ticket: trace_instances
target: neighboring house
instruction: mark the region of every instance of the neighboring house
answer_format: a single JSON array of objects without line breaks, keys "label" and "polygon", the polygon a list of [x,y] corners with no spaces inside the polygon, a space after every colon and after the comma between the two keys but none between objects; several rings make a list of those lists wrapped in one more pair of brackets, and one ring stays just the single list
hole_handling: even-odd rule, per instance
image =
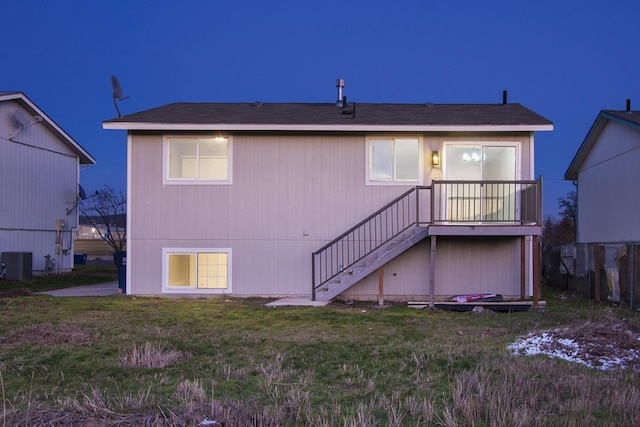
[{"label": "neighboring house", "polygon": [[532,295],[538,272],[538,237],[541,233],[541,182],[534,179],[534,131],[552,130],[553,123],[520,105],[506,103],[489,105],[347,104],[339,86],[338,103],[175,103],[103,122],[104,129],[128,130],[127,294],[168,295],[299,296],[326,301],[336,297],[366,300],[440,299],[455,294],[494,292],[513,299]]},{"label": "neighboring house", "polygon": [[103,240],[103,237],[107,231],[105,225],[97,228],[92,225],[80,224],[78,227],[75,238],[77,239],[90,240],[97,240],[95,239]]},{"label": "neighboring house", "polygon": [[638,214],[640,207],[638,184],[640,180],[640,111],[632,111],[628,102],[626,111],[603,110],[599,114],[577,152],[565,174],[565,179],[576,182],[578,198],[577,233],[577,243],[617,243],[640,242],[640,221]]},{"label": "neighboring house", "polygon": [[78,224],[78,213],[80,166],[95,164],[93,157],[21,92],[0,92],[0,195],[0,251],[4,260],[10,260],[7,266],[7,277],[17,272],[12,271],[16,253],[21,258],[32,258],[19,261],[25,276],[32,273],[69,271],[74,266],[73,247],[73,236]]}]

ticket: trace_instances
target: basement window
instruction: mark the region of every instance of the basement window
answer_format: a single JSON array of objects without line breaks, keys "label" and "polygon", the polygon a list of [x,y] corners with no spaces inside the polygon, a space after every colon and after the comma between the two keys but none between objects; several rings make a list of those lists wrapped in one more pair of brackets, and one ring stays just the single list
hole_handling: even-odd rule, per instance
[{"label": "basement window", "polygon": [[367,141],[367,163],[368,167],[367,180],[367,184],[375,185],[380,184],[419,184],[422,173],[421,137],[370,137]]},{"label": "basement window", "polygon": [[231,293],[231,249],[202,249],[164,248],[163,253],[163,261],[164,267],[163,272],[164,292],[203,293]]},{"label": "basement window", "polygon": [[230,137],[200,137],[178,136],[169,136],[165,138],[164,161],[165,168],[164,183],[169,185],[190,184],[210,185],[221,184],[231,184],[232,142]]}]

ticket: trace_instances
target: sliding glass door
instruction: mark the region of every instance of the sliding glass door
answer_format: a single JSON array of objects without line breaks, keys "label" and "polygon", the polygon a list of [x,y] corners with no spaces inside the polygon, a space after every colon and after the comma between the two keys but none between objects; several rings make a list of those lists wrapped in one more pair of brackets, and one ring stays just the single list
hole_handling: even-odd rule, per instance
[{"label": "sliding glass door", "polygon": [[516,217],[516,189],[515,182],[517,174],[517,159],[518,153],[516,145],[466,144],[445,144],[445,180],[450,182],[446,187],[447,213],[447,218],[453,221],[498,221],[514,221]]}]

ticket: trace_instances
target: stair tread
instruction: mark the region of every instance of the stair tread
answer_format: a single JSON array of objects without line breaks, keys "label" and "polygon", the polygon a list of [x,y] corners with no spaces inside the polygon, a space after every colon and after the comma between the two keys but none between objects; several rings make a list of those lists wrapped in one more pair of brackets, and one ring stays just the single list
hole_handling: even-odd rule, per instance
[{"label": "stair tread", "polygon": [[428,232],[426,227],[415,227],[397,236],[380,247],[372,251],[355,265],[341,272],[338,276],[327,283],[320,289],[315,290],[320,292],[321,300],[330,300],[360,281],[365,277],[378,268],[416,244],[427,236]]}]

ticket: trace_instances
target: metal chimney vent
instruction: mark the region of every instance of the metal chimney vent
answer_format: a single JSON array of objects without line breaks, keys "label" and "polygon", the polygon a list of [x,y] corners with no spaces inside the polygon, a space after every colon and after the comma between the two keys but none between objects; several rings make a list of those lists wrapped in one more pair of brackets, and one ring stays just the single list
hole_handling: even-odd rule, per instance
[{"label": "metal chimney vent", "polygon": [[343,107],[344,103],[343,94],[343,89],[345,85],[345,83],[344,79],[337,79],[336,82],[336,86],[338,89],[337,107]]}]

